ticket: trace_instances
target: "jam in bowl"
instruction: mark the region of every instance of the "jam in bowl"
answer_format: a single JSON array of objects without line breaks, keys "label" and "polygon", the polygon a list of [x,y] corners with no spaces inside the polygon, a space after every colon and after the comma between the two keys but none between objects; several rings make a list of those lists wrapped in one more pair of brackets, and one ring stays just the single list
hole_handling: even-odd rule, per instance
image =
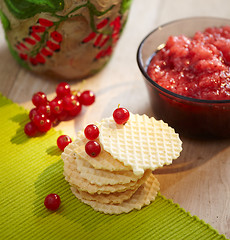
[{"label": "jam in bowl", "polygon": [[154,117],[163,120],[173,127],[182,135],[193,137],[230,137],[230,131],[230,44],[228,44],[230,37],[230,20],[226,19],[207,17],[195,17],[174,21],[159,27],[150,33],[141,43],[138,49],[137,56],[137,61],[146,83],[153,109]]}]

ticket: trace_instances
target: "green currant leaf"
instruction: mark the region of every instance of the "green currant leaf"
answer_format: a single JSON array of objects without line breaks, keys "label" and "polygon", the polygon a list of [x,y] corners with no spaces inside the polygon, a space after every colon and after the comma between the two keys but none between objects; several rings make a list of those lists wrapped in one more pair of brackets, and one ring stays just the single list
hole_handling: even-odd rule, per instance
[{"label": "green currant leaf", "polygon": [[7,38],[6,38],[8,45],[10,51],[12,55],[18,62],[21,66],[27,69],[30,69],[29,65],[19,57],[18,53],[15,51],[9,42]]},{"label": "green currant leaf", "polygon": [[64,9],[64,0],[4,0],[8,8],[12,14],[16,17],[20,19],[24,19],[29,18],[40,12],[49,12],[53,13]]},{"label": "green currant leaf", "polygon": [[121,9],[120,10],[121,14],[123,14],[130,8],[132,1],[133,0],[123,0],[121,4]]},{"label": "green currant leaf", "polygon": [[90,12],[94,15],[97,16],[101,16],[105,14],[111,10],[114,6],[115,5],[113,5],[106,10],[101,12],[97,10],[95,6],[89,2],[88,1],[88,5],[87,3]]},{"label": "green currant leaf", "polygon": [[103,12],[97,10],[95,6],[89,1],[88,3],[87,1],[87,6],[89,10],[90,17],[90,21],[91,27],[94,32],[97,32],[97,30],[95,26],[94,20],[94,16],[102,16],[111,10],[115,5],[113,5],[104,11],[101,11]]},{"label": "green currant leaf", "polygon": [[0,17],[4,30],[7,31],[11,29],[10,21],[8,19],[2,11],[0,9]]}]

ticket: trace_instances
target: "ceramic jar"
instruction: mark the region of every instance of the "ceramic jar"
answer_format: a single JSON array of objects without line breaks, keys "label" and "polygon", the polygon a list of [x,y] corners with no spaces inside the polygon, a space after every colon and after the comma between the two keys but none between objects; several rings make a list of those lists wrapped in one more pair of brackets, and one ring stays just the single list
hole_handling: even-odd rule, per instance
[{"label": "ceramic jar", "polygon": [[100,71],[106,64],[110,58],[118,41],[127,19],[129,10],[132,0],[31,0],[2,0],[0,3],[0,14],[9,48],[12,54],[22,66],[35,72],[49,75],[65,79],[80,79],[88,77]]}]

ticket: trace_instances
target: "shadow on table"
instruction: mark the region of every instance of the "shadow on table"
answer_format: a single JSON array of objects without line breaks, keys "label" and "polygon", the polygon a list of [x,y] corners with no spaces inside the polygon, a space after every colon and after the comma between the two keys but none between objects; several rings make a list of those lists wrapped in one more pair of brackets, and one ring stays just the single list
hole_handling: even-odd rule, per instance
[{"label": "shadow on table", "polygon": [[[10,119],[13,122],[18,123],[18,130],[17,128],[15,135],[10,139],[11,143],[19,145],[19,144],[23,144],[29,141],[30,137],[27,136],[24,131],[24,128],[27,122],[28,123],[30,121],[27,112],[19,114],[18,114],[14,116]],[[38,133],[35,137],[39,137],[45,135],[45,133]]]},{"label": "shadow on table", "polygon": [[28,114],[26,113],[21,113],[16,115],[10,119],[12,121],[19,124],[18,130],[17,128],[15,135],[11,138],[11,143],[19,145],[20,144],[22,144],[28,141],[30,139],[25,135],[24,130],[24,128],[25,124],[29,121],[28,118]]}]

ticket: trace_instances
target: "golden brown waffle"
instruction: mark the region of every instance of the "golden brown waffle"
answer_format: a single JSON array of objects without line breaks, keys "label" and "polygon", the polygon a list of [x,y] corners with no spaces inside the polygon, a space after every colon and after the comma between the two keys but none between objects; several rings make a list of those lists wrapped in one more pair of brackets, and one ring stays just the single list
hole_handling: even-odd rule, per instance
[{"label": "golden brown waffle", "polygon": [[[75,150],[77,155],[82,158],[89,162],[95,169],[99,169],[111,171],[123,171],[132,170],[132,168],[128,166],[126,166],[122,163],[116,159],[115,159],[107,152],[103,149],[103,146],[101,146],[101,150],[100,154],[96,157],[93,158],[88,155],[85,151],[85,144],[82,144],[82,145],[76,148],[76,150]],[[99,140],[98,142],[100,143]]]},{"label": "golden brown waffle", "polygon": [[78,191],[74,188],[71,189],[74,195],[83,202],[91,206],[94,210],[102,212],[106,214],[116,214],[127,213],[134,209],[140,210],[143,206],[151,204],[149,203],[154,200],[159,190],[159,183],[157,179],[151,174],[142,186],[133,194],[131,198],[119,204],[110,204],[102,203],[95,201],[88,200],[84,199],[80,192]]},{"label": "golden brown waffle", "polygon": [[79,193],[83,199],[92,201],[96,201],[100,203],[113,204],[117,204],[121,203],[126,200],[130,198],[135,193],[138,188],[131,190],[127,190],[123,192],[116,192],[108,194],[90,194],[86,192],[78,190],[73,187],[71,187],[72,192],[79,192]]},{"label": "golden brown waffle", "polygon": [[76,156],[75,160],[76,164],[76,168],[78,172],[79,172],[81,177],[87,180],[92,184],[95,184],[100,186],[105,185],[109,185],[124,184],[128,183],[132,181],[136,181],[142,177],[143,175],[138,176],[133,173],[133,171],[113,171],[113,172],[105,170],[99,170],[94,168],[90,163],[83,159],[77,156]]},{"label": "golden brown waffle", "polygon": [[75,146],[75,142],[72,142],[67,146],[62,154],[62,158],[64,162],[64,173],[63,173],[66,179],[70,184],[71,185],[78,189],[82,191],[85,191],[91,194],[98,193],[98,194],[102,193],[107,194],[114,192],[123,192],[129,189],[135,189],[141,185],[151,173],[151,171],[146,171],[142,178],[141,178],[136,181],[132,181],[128,183],[124,184],[108,185],[104,185],[100,186],[95,184],[92,184],[87,180],[81,177],[80,173],[77,169],[76,163]]},{"label": "golden brown waffle", "polygon": [[145,115],[130,114],[130,118],[125,125],[117,125],[112,117],[101,120],[99,139],[104,149],[112,155],[116,159],[124,163],[125,166],[131,166],[136,175],[142,174],[147,169],[154,170],[165,165],[171,164],[173,159],[175,159],[179,156],[182,149],[182,144],[178,134],[175,133],[174,129],[170,127],[162,121],[158,121]]}]

